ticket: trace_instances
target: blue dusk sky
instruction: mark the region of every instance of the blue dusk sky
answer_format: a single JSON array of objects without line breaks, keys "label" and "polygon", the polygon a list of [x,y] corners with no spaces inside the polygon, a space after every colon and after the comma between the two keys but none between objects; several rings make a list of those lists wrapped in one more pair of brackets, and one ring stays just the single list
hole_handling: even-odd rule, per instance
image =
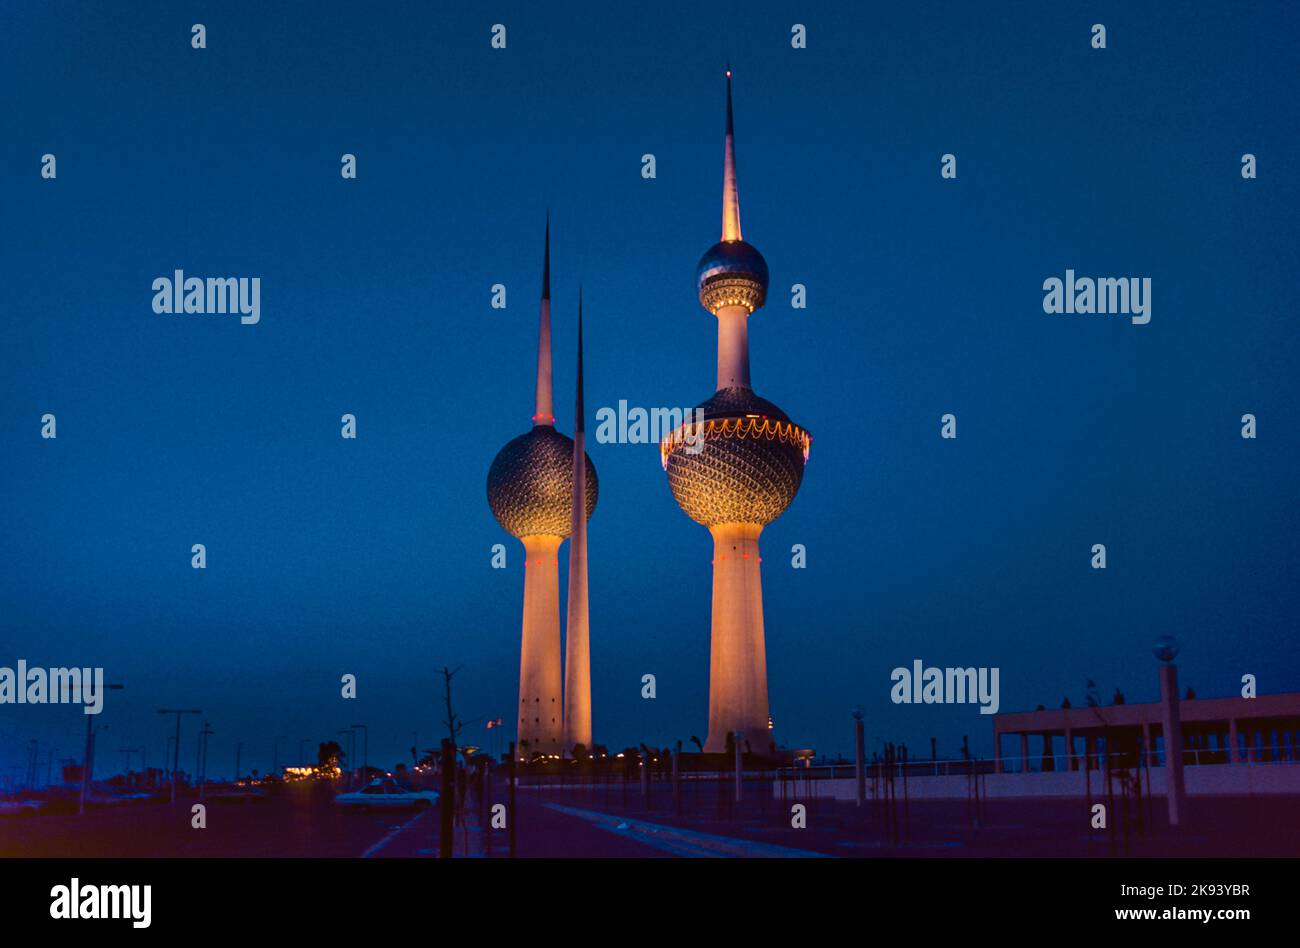
[{"label": "blue dusk sky", "polygon": [[[511,717],[517,691],[523,552],[490,515],[484,481],[495,452],[530,425],[544,216],[551,210],[558,427],[571,434],[577,290],[585,291],[587,406],[694,406],[714,391],[717,326],[695,299],[694,264],[719,235],[725,62],[732,62],[743,231],[770,263],[771,296],[749,325],[754,388],[815,434],[801,493],[762,536],[769,689],[778,743],[849,753],[854,705],[865,708],[868,739],[992,753],[992,719],[971,706],[894,706],[889,672],[897,665],[998,666],[1003,711],[1082,701],[1086,679],[1137,702],[1157,696],[1153,638],[1179,636],[1181,678],[1202,696],[1233,695],[1250,672],[1263,692],[1300,691],[1297,491],[1300,125],[1295,88],[1296,4],[707,4],[191,3],[0,3],[0,205],[5,273],[0,294],[0,664],[100,666],[126,689],[108,697],[98,771],[121,768],[119,747],[144,746],[157,765],[170,729],[157,707],[198,707],[213,727],[210,770],[225,775],[242,740],[246,767],[269,768],[277,734],[286,758],[358,721],[370,724],[370,761],[392,765],[442,730],[440,666],[454,666],[465,741],[491,746],[481,721]],[[711,537],[674,504],[654,444],[589,444],[601,491],[589,532],[595,739],[614,748],[706,736]],[[261,278],[261,319],[154,314],[152,281],[174,272]],[[1151,321],[1043,313],[1043,281],[1070,268],[1082,276],[1151,278]],[[0,706],[0,768],[21,764],[27,739],[79,757],[85,719],[77,708]],[[196,720],[186,722],[181,764],[192,768]],[[958,439],[940,439],[940,415],[957,415]],[[340,178],[341,154],[357,155],[357,180]],[[358,676],[357,700],[339,697],[342,674]],[[190,48],[191,24],[207,25],[207,49]],[[340,416],[357,416],[357,440],[340,438]],[[190,568],[193,543],[207,545],[207,570]],[[508,569],[490,568],[494,543],[507,544]],[[1090,568],[1092,544],[1107,545],[1107,569]],[[791,48],[791,24],[807,25],[807,49]],[[507,49],[489,47],[493,23],[507,26]],[[1107,49],[1091,48],[1091,24],[1106,24]],[[1257,155],[1258,179],[1242,179],[1242,154]],[[39,436],[45,412],[57,415],[57,440]],[[1239,436],[1244,413],[1257,415],[1258,438]],[[940,177],[942,154],[957,156],[957,179]],[[43,154],[57,155],[57,179],[41,178]],[[645,673],[657,675],[657,699],[640,698]],[[794,283],[807,286],[807,309],[790,307]],[[806,545],[807,568],[791,568],[792,545]],[[641,155],[656,156],[657,178],[641,177]],[[490,307],[495,283],[507,286],[507,308]]]}]

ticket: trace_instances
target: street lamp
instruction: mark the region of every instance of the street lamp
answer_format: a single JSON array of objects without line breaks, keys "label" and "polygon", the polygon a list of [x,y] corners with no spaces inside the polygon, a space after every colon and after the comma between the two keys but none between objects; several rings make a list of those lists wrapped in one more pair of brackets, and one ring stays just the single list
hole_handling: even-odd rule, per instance
[{"label": "street lamp", "polygon": [[347,789],[351,791],[353,784],[353,771],[354,767],[353,758],[353,752],[355,740],[355,731],[352,729],[339,729],[338,735],[349,735],[349,749],[346,754],[348,763],[348,770]]},{"label": "street lamp", "polygon": [[[83,771],[79,802],[79,815],[84,815],[86,808],[86,802],[89,789],[90,776],[93,766],[93,744],[94,734],[93,723],[96,715],[87,715],[87,729],[85,751],[83,759]],[[102,687],[108,690],[123,690],[124,686],[120,684],[107,684]]]},{"label": "street lamp", "polygon": [[273,768],[273,774],[279,775],[279,767],[278,763],[279,745],[280,741],[285,740],[285,736],[275,736],[274,741]]},{"label": "street lamp", "polygon": [[[499,717],[486,721],[485,728],[490,731],[498,729],[503,726],[503,719]],[[493,759],[499,759],[500,753],[500,734],[491,735],[493,739]]]},{"label": "street lamp", "polygon": [[204,796],[204,788],[206,781],[206,770],[208,739],[211,734],[215,733],[210,727],[209,723],[205,722],[203,728],[199,733],[200,745],[200,764],[198,769],[199,799],[202,800]]},{"label": "street lamp", "polygon": [[124,747],[118,750],[125,755],[125,771],[126,783],[129,788],[130,785],[130,775],[131,771],[130,766],[132,756],[136,753],[143,753],[143,748]]},{"label": "street lamp", "polygon": [[362,724],[354,724],[350,726],[354,729],[364,730],[363,757],[363,775],[368,769],[368,725]]},{"label": "street lamp", "polygon": [[864,713],[861,705],[856,705],[853,710],[852,715],[855,725],[855,796],[856,806],[860,808],[865,805],[865,753],[864,730]]},{"label": "street lamp", "polygon": [[1181,722],[1180,715],[1177,673],[1177,666],[1173,663],[1179,652],[1179,642],[1172,635],[1161,635],[1154,644],[1153,653],[1160,663],[1159,671],[1161,691],[1162,722],[1165,750],[1166,792],[1170,826],[1180,826],[1185,796],[1183,772]]},{"label": "street lamp", "polygon": [[176,714],[176,729],[174,743],[174,751],[171,794],[171,802],[173,806],[177,803],[177,795],[179,775],[179,757],[180,725],[181,715],[188,714],[198,715],[202,712],[197,709],[159,709],[158,714]]},{"label": "street lamp", "polygon": [[39,752],[39,742],[36,738],[28,741],[29,749],[27,775],[26,783],[30,789],[34,789],[37,781],[37,767]]}]

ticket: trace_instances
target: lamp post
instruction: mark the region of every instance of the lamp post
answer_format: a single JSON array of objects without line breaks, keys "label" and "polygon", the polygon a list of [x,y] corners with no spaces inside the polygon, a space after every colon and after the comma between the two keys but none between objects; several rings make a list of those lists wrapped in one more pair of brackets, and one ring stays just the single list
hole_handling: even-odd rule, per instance
[{"label": "lamp post", "polygon": [[734,777],[735,787],[735,802],[739,804],[742,800],[743,778],[742,750],[744,735],[744,731],[736,731],[734,735],[734,761],[735,773]]},{"label": "lamp post", "polygon": [[353,785],[353,774],[354,768],[353,753],[355,733],[353,729],[339,729],[338,735],[348,735],[348,740],[349,748],[347,752],[348,769],[347,788],[350,791]]},{"label": "lamp post", "polygon": [[125,755],[125,769],[126,785],[130,787],[130,775],[131,771],[130,766],[132,755],[142,750],[139,748],[126,747],[118,750]]},{"label": "lamp post", "polygon": [[363,747],[363,775],[368,769],[368,725],[362,724],[352,724],[352,729],[364,730]]},{"label": "lamp post", "polygon": [[171,798],[171,802],[173,806],[177,803],[179,772],[180,723],[182,714],[202,714],[199,709],[159,709],[158,714],[174,714],[176,718],[176,729],[174,741]]},{"label": "lamp post", "polygon": [[39,751],[39,741],[36,739],[32,739],[27,742],[29,747],[27,773],[25,781],[29,789],[34,789],[37,781],[37,771]]},{"label": "lamp post", "polygon": [[279,766],[278,762],[279,748],[280,741],[285,740],[285,736],[276,736],[274,739],[273,766],[273,774],[279,776]]},{"label": "lamp post", "polygon": [[[89,789],[90,777],[93,766],[93,744],[94,736],[93,723],[96,715],[87,715],[87,729],[85,750],[83,759],[82,780],[79,802],[79,815],[84,815],[86,808],[86,802]],[[120,684],[107,684],[102,687],[108,690],[123,690],[124,686]]]},{"label": "lamp post", "polygon": [[1161,692],[1162,720],[1165,748],[1166,793],[1170,826],[1176,827],[1180,825],[1185,807],[1185,792],[1183,776],[1183,748],[1178,688],[1177,666],[1173,663],[1179,652],[1179,644],[1173,636],[1163,635],[1157,639],[1152,652],[1160,663],[1159,671]]},{"label": "lamp post", "polygon": [[209,736],[215,733],[210,727],[209,723],[205,722],[203,728],[199,733],[200,737],[200,765],[198,771],[198,779],[199,799],[202,800],[204,796],[204,789],[206,781],[206,769],[208,742]]},{"label": "lamp post", "polygon": [[236,750],[235,767],[234,779],[237,785],[241,777],[240,770],[240,764],[243,742],[238,742]]},{"label": "lamp post", "polygon": [[865,764],[864,724],[862,707],[860,705],[855,707],[853,714],[855,725],[855,791],[856,807],[863,807],[865,800]]}]

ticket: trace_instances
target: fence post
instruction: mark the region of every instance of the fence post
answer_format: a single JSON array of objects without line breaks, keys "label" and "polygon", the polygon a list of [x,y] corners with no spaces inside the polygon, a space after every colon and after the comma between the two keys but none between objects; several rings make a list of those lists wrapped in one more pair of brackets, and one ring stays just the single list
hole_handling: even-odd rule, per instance
[{"label": "fence post", "polygon": [[742,748],[743,732],[736,732],[734,743],[734,768],[735,802],[738,803],[742,802],[743,792],[743,775]]},{"label": "fence post", "polygon": [[454,835],[454,814],[456,787],[455,778],[455,749],[450,739],[444,738],[441,743],[442,789],[440,801],[440,858],[451,858],[453,853]]},{"label": "fence post", "polygon": [[675,816],[681,817],[680,759],[682,743],[679,739],[672,753],[672,788]]},{"label": "fence post", "polygon": [[508,772],[509,787],[508,792],[508,815],[507,819],[508,837],[508,846],[509,858],[516,858],[516,785],[517,779],[516,750],[515,742],[511,741],[509,747],[510,756]]},{"label": "fence post", "polygon": [[865,803],[865,750],[864,723],[860,711],[855,713],[855,752],[856,804],[860,809]]}]

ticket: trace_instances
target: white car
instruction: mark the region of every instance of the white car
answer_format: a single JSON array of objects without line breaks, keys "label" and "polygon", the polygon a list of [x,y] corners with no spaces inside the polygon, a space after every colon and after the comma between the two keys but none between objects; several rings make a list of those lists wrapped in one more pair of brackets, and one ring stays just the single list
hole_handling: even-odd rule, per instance
[{"label": "white car", "polygon": [[335,802],[342,805],[356,807],[362,809],[373,807],[379,808],[430,807],[438,803],[440,794],[435,790],[423,790],[404,785],[392,778],[377,778],[362,790],[341,794],[335,797]]}]

